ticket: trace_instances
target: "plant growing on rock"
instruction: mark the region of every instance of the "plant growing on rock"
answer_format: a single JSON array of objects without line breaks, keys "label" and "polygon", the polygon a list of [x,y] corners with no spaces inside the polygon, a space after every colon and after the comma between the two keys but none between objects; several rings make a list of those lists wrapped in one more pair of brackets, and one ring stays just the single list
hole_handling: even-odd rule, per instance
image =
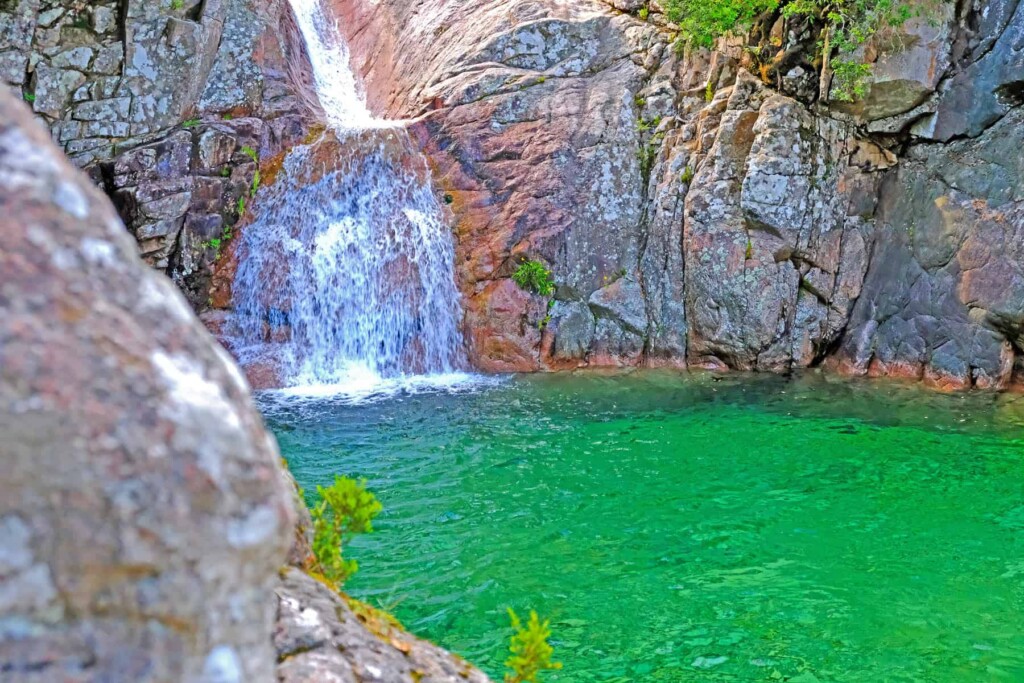
[{"label": "plant growing on rock", "polygon": [[711,48],[718,37],[735,30],[742,30],[751,24],[753,20],[763,12],[776,9],[780,0],[666,0],[666,16],[680,27],[682,43],[695,47]]},{"label": "plant growing on rock", "polygon": [[552,296],[555,291],[555,283],[551,272],[540,261],[526,260],[520,264],[513,274],[512,279],[521,289],[544,296]]},{"label": "plant growing on rock", "polygon": [[[823,98],[831,98],[838,101],[851,101],[864,95],[866,78],[871,74],[871,67],[856,55],[858,48],[885,28],[900,26],[918,11],[912,8],[910,0],[667,0],[666,15],[681,28],[678,45],[710,49],[720,36],[748,29],[758,16],[780,9],[783,17],[808,17],[820,28],[821,76],[819,90]],[[933,4],[942,0],[925,0]]]},{"label": "plant growing on rock", "polygon": [[312,546],[313,554],[313,566],[309,568],[319,573],[324,579],[338,587],[359,569],[357,561],[343,559],[343,545],[356,535],[372,532],[372,520],[381,512],[382,506],[373,493],[366,491],[366,481],[338,476],[330,487],[318,486],[319,503],[310,510],[313,525],[314,537]]},{"label": "plant growing on rock", "polygon": [[511,655],[505,663],[512,671],[504,676],[505,683],[537,683],[541,672],[547,670],[557,670],[562,668],[561,663],[550,661],[554,651],[548,640],[551,634],[549,620],[541,621],[535,611],[531,610],[529,619],[525,627],[514,611],[509,607],[508,612],[514,632],[511,638],[510,649]]},{"label": "plant growing on rock", "polygon": [[787,17],[806,16],[824,23],[821,40],[822,65],[820,91],[823,97],[828,97],[831,90],[833,100],[851,101],[864,95],[865,81],[871,72],[871,67],[853,54],[860,46],[886,27],[899,27],[914,14],[907,0],[794,0],[783,7],[782,14]]}]

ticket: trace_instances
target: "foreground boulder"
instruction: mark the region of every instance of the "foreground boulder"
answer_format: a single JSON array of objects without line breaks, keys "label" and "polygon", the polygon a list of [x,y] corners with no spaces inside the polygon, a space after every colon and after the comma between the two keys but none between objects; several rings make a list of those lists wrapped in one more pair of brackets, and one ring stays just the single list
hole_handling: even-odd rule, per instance
[{"label": "foreground boulder", "polygon": [[275,613],[269,599],[291,537],[294,511],[279,469],[279,455],[234,364],[201,327],[170,282],[145,265],[108,200],[58,153],[46,132],[5,88],[0,90],[0,431],[3,435],[4,475],[0,484],[0,666],[5,680],[270,681],[275,658],[268,636]]}]

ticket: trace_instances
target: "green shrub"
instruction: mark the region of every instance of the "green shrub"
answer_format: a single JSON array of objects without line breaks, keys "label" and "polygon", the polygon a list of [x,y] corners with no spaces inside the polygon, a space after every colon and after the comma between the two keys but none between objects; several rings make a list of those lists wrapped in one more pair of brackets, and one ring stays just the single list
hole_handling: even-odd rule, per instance
[{"label": "green shrub", "polygon": [[510,649],[511,655],[505,664],[513,671],[505,674],[504,683],[537,683],[539,674],[543,671],[561,669],[561,663],[550,661],[554,650],[548,642],[551,633],[548,619],[541,622],[536,612],[531,610],[529,622],[524,627],[516,613],[509,607],[508,612],[514,632],[511,638]]},{"label": "green shrub", "polygon": [[520,264],[512,276],[513,281],[522,289],[544,296],[552,296],[556,290],[552,274],[540,261],[526,260]]},{"label": "green shrub", "polygon": [[638,16],[640,20],[645,21],[649,18],[649,11],[648,7],[642,7],[638,12]]},{"label": "green shrub", "polygon": [[680,179],[683,184],[688,184],[693,180],[695,172],[691,166],[687,166],[681,175]]},{"label": "green shrub", "polygon": [[315,562],[313,569],[329,582],[338,587],[359,569],[356,560],[345,560],[342,555],[344,544],[357,534],[371,532],[373,520],[383,508],[374,494],[366,490],[366,481],[338,476],[330,487],[318,486],[319,503],[310,510],[313,525],[314,537],[312,549]]},{"label": "green shrub", "polygon": [[784,17],[808,17],[822,27],[819,49],[822,56],[822,70],[833,74],[832,99],[848,102],[864,95],[866,78],[871,74],[871,66],[853,56],[858,47],[885,28],[899,26],[916,14],[927,13],[943,0],[927,0],[923,8],[915,9],[908,0],[666,0],[666,15],[680,27],[679,47],[712,47],[716,39],[728,33],[748,30],[753,21],[761,14],[780,8]]},{"label": "green shrub", "polygon": [[[852,56],[859,47],[886,27],[899,27],[915,14],[929,11],[928,3],[917,9],[911,7],[909,0],[792,0],[781,9],[785,17],[806,16],[825,23],[821,42],[821,50],[823,58],[822,71],[831,70],[834,77],[832,85],[832,99],[840,101],[851,101],[864,95],[866,78],[871,74],[871,66]],[[930,4],[935,5],[943,0],[930,0]]]},{"label": "green shrub", "polygon": [[255,149],[250,146],[246,145],[241,147],[240,151],[247,156],[254,162],[258,164],[259,160],[258,154]]},{"label": "green shrub", "polygon": [[200,119],[193,118],[187,120],[182,123],[182,127],[186,129],[190,129],[196,127],[200,123]]},{"label": "green shrub", "polygon": [[776,9],[780,0],[667,0],[666,13],[669,20],[679,25],[683,42],[693,47],[711,48],[718,37],[735,30],[743,30],[762,12]]}]

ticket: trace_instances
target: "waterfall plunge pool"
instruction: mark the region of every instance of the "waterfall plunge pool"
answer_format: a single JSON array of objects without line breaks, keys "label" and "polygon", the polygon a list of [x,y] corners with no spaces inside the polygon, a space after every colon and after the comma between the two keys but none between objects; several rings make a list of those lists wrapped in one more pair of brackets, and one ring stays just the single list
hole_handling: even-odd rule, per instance
[{"label": "waterfall plunge pool", "polygon": [[943,395],[897,384],[802,377],[653,373],[524,376],[466,385],[456,392],[429,386],[354,397],[263,395],[259,399],[293,472],[307,494],[339,474],[366,478],[385,507],[372,534],[356,539],[346,551],[362,568],[345,586],[353,595],[392,611],[409,629],[466,657],[500,681],[510,633],[506,607],[551,618],[555,655],[565,668],[543,676],[552,682],[729,681],[926,681],[930,683],[1024,680],[1024,396],[983,393]]}]

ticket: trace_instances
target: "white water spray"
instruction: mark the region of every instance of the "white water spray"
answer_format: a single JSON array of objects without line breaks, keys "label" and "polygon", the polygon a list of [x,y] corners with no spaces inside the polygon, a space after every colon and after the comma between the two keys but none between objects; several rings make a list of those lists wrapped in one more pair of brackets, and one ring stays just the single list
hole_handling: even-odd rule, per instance
[{"label": "white water spray", "polygon": [[290,0],[312,63],[317,92],[331,131],[319,142],[291,150],[275,182],[259,193],[254,222],[243,231],[234,286],[233,349],[243,364],[271,366],[280,383],[288,387],[337,386],[340,391],[364,392],[415,375],[446,375],[464,368],[459,296],[455,283],[452,238],[432,188],[426,163],[402,127],[373,119],[360,96],[341,34],[318,0]]}]

